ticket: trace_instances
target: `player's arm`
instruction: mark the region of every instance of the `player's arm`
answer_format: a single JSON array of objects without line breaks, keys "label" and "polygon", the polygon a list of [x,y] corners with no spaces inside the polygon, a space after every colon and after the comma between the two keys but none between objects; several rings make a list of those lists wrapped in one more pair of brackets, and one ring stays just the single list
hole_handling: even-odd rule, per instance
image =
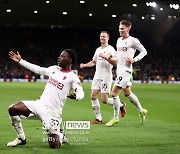
[{"label": "player's arm", "polygon": [[135,62],[140,61],[143,57],[147,55],[147,51],[143,45],[142,45],[138,39],[135,39],[135,44],[134,48],[140,52],[134,59]]},{"label": "player's arm", "polygon": [[117,65],[117,57],[112,57],[112,55],[107,55],[103,53],[100,53],[99,56],[103,58],[109,62],[109,63],[113,65]]},{"label": "player's arm", "polygon": [[22,66],[28,69],[33,72],[37,73],[38,74],[46,75],[48,76],[49,74],[48,69],[43,67],[37,66],[39,65],[32,64],[22,59],[20,54],[18,53],[20,52],[15,53],[12,51],[10,51],[8,55],[9,55],[10,59],[12,59],[14,61],[18,63]]},{"label": "player's arm", "polygon": [[138,39],[135,39],[134,46],[133,47],[140,52],[136,57],[132,58],[127,58],[127,63],[130,62],[128,63],[133,63],[139,61],[145,56],[147,55],[147,51],[143,45],[142,45]]},{"label": "player's arm", "polygon": [[79,78],[78,80],[78,76],[73,82],[73,91],[74,89],[73,93],[68,95],[67,97],[71,99],[73,99],[80,100],[84,98],[84,92],[81,84]]},{"label": "player's arm", "polygon": [[92,60],[93,61],[89,61],[89,62],[84,64],[82,63],[80,64],[80,68],[92,67],[96,65],[96,61]]}]

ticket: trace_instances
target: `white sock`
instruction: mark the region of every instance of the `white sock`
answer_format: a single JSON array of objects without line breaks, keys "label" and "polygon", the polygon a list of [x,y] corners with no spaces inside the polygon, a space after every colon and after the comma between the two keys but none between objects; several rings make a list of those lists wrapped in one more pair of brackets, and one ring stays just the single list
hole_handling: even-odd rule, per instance
[{"label": "white sock", "polygon": [[139,112],[142,112],[142,107],[137,97],[137,96],[132,93],[131,93],[128,97],[130,101],[134,104]]},{"label": "white sock", "polygon": [[12,122],[12,124],[17,133],[19,139],[20,138],[23,140],[25,140],[25,136],[23,128],[21,122],[21,118],[18,116],[10,116],[10,118]]},{"label": "white sock", "polygon": [[92,107],[94,111],[96,118],[97,119],[101,121],[102,121],[102,118],[100,110],[100,105],[98,99],[90,101],[92,102]]},{"label": "white sock", "polygon": [[114,103],[113,98],[108,98],[107,104],[111,105],[112,107]]},{"label": "white sock", "polygon": [[117,97],[113,97],[114,107],[114,119],[117,120],[119,119],[119,114],[120,106],[124,105],[120,102],[119,96],[115,96]]}]

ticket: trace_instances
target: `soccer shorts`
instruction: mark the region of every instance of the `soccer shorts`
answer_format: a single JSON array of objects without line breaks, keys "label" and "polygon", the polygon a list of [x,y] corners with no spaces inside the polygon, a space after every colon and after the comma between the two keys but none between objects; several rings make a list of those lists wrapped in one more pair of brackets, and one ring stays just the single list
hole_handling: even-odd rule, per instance
[{"label": "soccer shorts", "polygon": [[31,111],[31,114],[27,117],[21,116],[21,118],[24,118],[36,120],[40,120],[42,121],[43,129],[47,131],[47,133],[55,134],[59,134],[60,130],[60,125],[62,121],[62,119],[59,115],[55,115],[54,111],[45,106],[40,100],[35,100],[37,101],[22,101],[27,108]]},{"label": "soccer shorts", "polygon": [[101,91],[101,93],[110,93],[111,89],[111,87],[112,81],[103,80],[99,79],[93,79],[91,89],[96,89]]},{"label": "soccer shorts", "polygon": [[130,72],[126,71],[123,72],[117,75],[115,82],[115,85],[124,89],[127,87],[132,85],[132,79],[131,81],[132,75]]}]

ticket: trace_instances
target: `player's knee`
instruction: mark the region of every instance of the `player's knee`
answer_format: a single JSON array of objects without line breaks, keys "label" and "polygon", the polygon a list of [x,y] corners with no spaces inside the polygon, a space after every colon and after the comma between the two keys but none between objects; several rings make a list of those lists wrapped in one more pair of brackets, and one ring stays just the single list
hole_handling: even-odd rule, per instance
[{"label": "player's knee", "polygon": [[16,107],[13,107],[16,105],[13,104],[9,106],[8,111],[10,116],[12,116],[13,115],[15,110],[16,110]]},{"label": "player's knee", "polygon": [[108,99],[101,99],[102,103],[107,104]]},{"label": "player's knee", "polygon": [[97,96],[93,95],[91,95],[91,100],[96,100],[97,98]]},{"label": "player's knee", "polygon": [[53,149],[56,149],[61,147],[61,144],[49,143],[49,147]]},{"label": "player's knee", "polygon": [[124,96],[127,97],[130,95],[128,93],[124,93]]},{"label": "player's knee", "polygon": [[19,105],[15,104],[13,104],[10,106],[9,107],[8,111],[10,116],[14,116],[19,115],[19,111],[20,111]]},{"label": "player's knee", "polygon": [[53,149],[56,149],[61,147],[61,145],[60,141],[59,136],[55,134],[50,134],[52,135],[48,135],[48,139],[49,147]]},{"label": "player's knee", "polygon": [[117,96],[115,92],[114,94],[112,91],[111,95],[112,97],[116,97]]}]

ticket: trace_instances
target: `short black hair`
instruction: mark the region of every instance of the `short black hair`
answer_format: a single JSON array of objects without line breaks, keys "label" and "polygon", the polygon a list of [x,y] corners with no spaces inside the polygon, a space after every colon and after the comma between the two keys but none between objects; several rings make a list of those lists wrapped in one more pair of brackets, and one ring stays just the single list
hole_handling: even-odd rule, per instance
[{"label": "short black hair", "polygon": [[71,59],[72,59],[72,64],[75,64],[77,60],[77,54],[75,50],[69,49],[65,49],[65,51],[69,54]]}]

